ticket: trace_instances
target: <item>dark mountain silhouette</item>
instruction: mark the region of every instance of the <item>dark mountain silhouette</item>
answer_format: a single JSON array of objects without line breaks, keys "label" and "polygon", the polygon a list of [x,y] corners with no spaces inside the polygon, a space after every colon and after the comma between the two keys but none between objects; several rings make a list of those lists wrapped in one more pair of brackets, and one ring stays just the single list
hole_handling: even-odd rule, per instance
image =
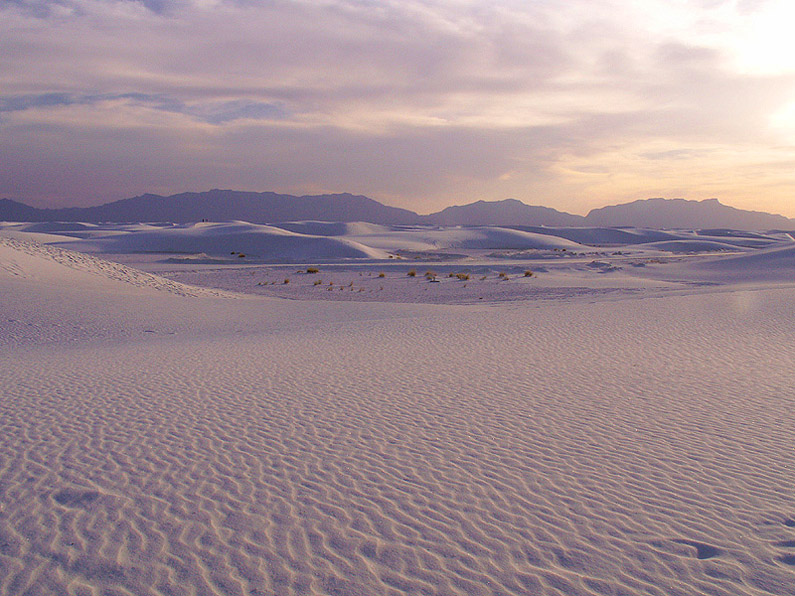
[{"label": "dark mountain silhouette", "polygon": [[186,223],[206,219],[214,221],[243,220],[255,223],[274,223],[299,220],[348,221],[363,221],[386,224],[416,224],[421,220],[416,213],[408,210],[386,206],[366,197],[348,194],[296,196],[267,192],[259,193],[215,189],[207,192],[178,194],[166,197],[147,194],[94,207],[50,209],[36,209],[10,200],[0,204],[0,220],[18,221],[153,222]]},{"label": "dark mountain silhouette", "polygon": [[0,199],[0,221],[41,221],[40,216],[41,210],[10,199]]},{"label": "dark mountain silhouette", "polygon": [[558,211],[552,208],[540,206],[531,206],[514,199],[490,202],[481,201],[461,206],[451,206],[437,213],[425,216],[426,221],[438,225],[493,225],[508,226],[519,225],[542,226],[581,226],[586,224],[583,217]]},{"label": "dark mountain silhouette", "polygon": [[717,199],[698,201],[679,199],[652,198],[593,210],[585,217],[585,226],[627,226],[659,229],[672,228],[720,228],[752,230],[791,229],[795,222],[783,216],[760,212],[743,210],[721,204]]},{"label": "dark mountain silhouette", "polygon": [[592,210],[586,217],[570,214],[546,207],[528,205],[514,199],[493,202],[479,201],[467,205],[450,207],[431,215],[421,215],[409,210],[386,206],[365,196],[346,194],[295,196],[270,192],[248,192],[217,189],[205,192],[192,192],[166,196],[147,194],[94,207],[39,209],[8,199],[0,199],[0,221],[161,222],[187,223],[207,219],[213,221],[245,220],[254,223],[277,223],[306,220],[341,222],[360,221],[383,224],[475,225],[574,227],[579,226],[669,228],[722,228],[748,230],[794,229],[795,221],[779,215],[737,209],[722,204],[716,199],[693,201],[681,199],[650,199]]}]

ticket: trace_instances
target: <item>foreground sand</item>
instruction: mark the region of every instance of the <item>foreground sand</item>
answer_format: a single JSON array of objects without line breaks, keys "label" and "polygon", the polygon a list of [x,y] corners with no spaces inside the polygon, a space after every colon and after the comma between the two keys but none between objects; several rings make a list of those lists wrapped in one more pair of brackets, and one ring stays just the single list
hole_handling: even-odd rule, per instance
[{"label": "foreground sand", "polygon": [[26,256],[6,241],[0,252],[2,290],[0,499],[0,594],[419,594],[627,594],[692,595],[795,594],[795,345],[795,288],[724,288],[722,292],[611,300],[529,301],[470,306],[290,301],[265,298],[211,296],[156,280],[133,287],[121,266],[111,277],[87,257],[78,271],[33,250]]}]

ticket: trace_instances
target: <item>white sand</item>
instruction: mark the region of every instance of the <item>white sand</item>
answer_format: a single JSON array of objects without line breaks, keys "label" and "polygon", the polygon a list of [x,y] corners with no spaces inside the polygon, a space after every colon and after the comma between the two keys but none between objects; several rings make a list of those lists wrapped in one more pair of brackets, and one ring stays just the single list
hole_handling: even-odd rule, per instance
[{"label": "white sand", "polygon": [[[795,344],[795,295],[785,237],[727,265],[708,265],[711,285],[698,285],[700,267],[712,257],[652,259],[651,254],[539,258],[549,269],[535,278],[486,279],[488,300],[467,305],[321,300],[306,273],[293,300],[201,290],[76,253],[0,238],[0,422],[0,594],[332,594],[347,595],[594,594],[717,595],[795,594]],[[340,265],[339,278],[387,269],[386,283],[412,296],[442,287],[452,298],[468,290],[457,279],[435,284],[405,275],[406,262],[384,261],[362,266]],[[528,290],[535,284],[563,292],[563,299],[535,300],[532,292],[514,290],[507,300],[491,299],[506,286]],[[150,262],[141,264],[178,278],[213,270]],[[449,268],[479,265],[494,273],[504,262],[476,255]],[[242,266],[231,271],[230,289],[249,290]],[[280,274],[254,266],[255,276]]]}]

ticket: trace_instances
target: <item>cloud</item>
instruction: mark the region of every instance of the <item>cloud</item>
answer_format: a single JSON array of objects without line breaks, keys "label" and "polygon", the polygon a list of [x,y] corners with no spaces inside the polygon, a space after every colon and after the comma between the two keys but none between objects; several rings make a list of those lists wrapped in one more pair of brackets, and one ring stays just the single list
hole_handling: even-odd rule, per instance
[{"label": "cloud", "polygon": [[98,106],[102,104],[123,102],[130,106],[136,106],[148,109],[187,115],[198,121],[213,124],[222,124],[239,120],[276,120],[285,118],[286,114],[280,105],[272,103],[243,100],[193,102],[189,104],[163,94],[130,93],[91,95],[79,95],[63,93],[46,93],[41,95],[0,96],[0,113],[50,108],[62,106],[79,105]]},{"label": "cloud", "polygon": [[[793,128],[782,124],[795,100],[795,64],[756,69],[740,57],[756,22],[785,6],[776,0],[737,3],[706,0],[575,0],[565,3],[544,1],[420,0],[367,2],[359,0],[61,0],[52,2],[15,0],[0,5],[0,150],[14,154],[0,169],[0,194],[37,202],[94,202],[150,191],[172,192],[205,186],[284,190],[351,190],[419,209],[481,198],[516,198],[576,210],[623,195],[673,192],[699,199],[705,180],[736,167],[741,155],[769,173],[774,194],[792,193],[795,182],[772,164],[789,162],[795,154],[787,139]],[[741,202],[751,190],[725,190]],[[681,168],[687,155],[693,156],[694,168]],[[33,175],[28,164],[39,164],[41,175]],[[665,170],[690,177],[675,181]]]}]

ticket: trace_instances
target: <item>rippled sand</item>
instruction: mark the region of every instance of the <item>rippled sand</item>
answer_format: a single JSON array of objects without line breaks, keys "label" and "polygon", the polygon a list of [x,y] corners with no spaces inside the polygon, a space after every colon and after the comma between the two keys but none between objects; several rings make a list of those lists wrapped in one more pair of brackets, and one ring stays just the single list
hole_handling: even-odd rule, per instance
[{"label": "rippled sand", "polygon": [[44,254],[16,258],[7,242],[2,247],[0,323],[6,338],[0,345],[0,508],[0,594],[313,594],[370,595],[624,594],[689,595],[795,594],[795,344],[795,288],[725,290],[716,293],[608,300],[531,301],[462,306],[294,301],[205,295],[146,285],[131,290],[123,267],[113,280],[86,256],[78,285],[58,282],[68,266]]}]

